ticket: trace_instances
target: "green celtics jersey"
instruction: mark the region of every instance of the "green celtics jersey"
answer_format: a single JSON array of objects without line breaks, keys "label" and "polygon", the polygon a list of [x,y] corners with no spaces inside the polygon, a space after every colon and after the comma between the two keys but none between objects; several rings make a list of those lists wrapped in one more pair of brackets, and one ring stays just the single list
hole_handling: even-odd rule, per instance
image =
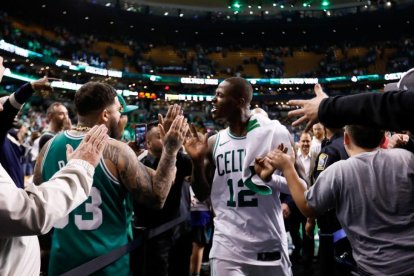
[{"label": "green celtics jersey", "polygon": [[[130,222],[130,211],[127,191],[121,186],[119,182],[109,171],[102,160],[95,171],[93,184],[90,195],[86,201],[57,223],[53,234],[49,270],[49,275],[59,275],[112,250],[128,243],[128,229]],[[79,145],[84,136],[74,136],[66,131],[54,137],[47,149],[42,164],[42,176],[45,181],[50,179],[55,173],[67,163],[66,154],[66,144],[70,144],[74,149]],[[94,275],[130,275],[128,254],[118,260]]]}]

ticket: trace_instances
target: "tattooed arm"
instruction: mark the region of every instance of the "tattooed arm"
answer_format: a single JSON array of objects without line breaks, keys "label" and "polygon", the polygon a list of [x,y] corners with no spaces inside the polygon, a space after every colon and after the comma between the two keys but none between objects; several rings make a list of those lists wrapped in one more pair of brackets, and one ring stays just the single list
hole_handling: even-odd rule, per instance
[{"label": "tattooed arm", "polygon": [[145,166],[138,161],[135,154],[126,144],[114,140],[110,140],[110,144],[104,152],[105,161],[110,164],[112,163],[116,170],[122,185],[131,192],[138,201],[152,208],[162,208],[164,204],[175,178],[176,172],[175,162],[178,151],[181,147],[184,140],[185,135],[188,130],[188,125],[183,116],[177,116],[166,135],[162,126],[159,126],[162,136],[165,136],[163,151],[156,171]]}]

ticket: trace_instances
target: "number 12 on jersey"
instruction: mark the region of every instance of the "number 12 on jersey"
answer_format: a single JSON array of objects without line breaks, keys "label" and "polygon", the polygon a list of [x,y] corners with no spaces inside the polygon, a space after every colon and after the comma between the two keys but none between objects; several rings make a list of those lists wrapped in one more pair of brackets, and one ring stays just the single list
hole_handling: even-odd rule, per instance
[{"label": "number 12 on jersey", "polygon": [[[244,189],[239,191],[237,195],[237,203],[234,198],[234,193],[233,180],[228,178],[227,183],[228,187],[230,196],[228,201],[227,202],[227,206],[232,207],[236,207],[238,202],[238,207],[257,207],[258,205],[258,199],[255,197],[251,198],[247,198],[247,197],[251,197],[256,195],[256,193],[248,189]],[[237,183],[238,187],[242,187],[245,185],[244,184],[241,178]]]}]

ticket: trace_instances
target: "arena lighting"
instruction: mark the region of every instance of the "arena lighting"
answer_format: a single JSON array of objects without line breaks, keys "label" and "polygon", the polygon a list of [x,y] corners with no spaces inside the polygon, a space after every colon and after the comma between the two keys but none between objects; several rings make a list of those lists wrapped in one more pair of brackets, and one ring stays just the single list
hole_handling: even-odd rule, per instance
[{"label": "arena lighting", "polygon": [[180,81],[183,84],[189,84],[212,85],[218,85],[219,81],[218,79],[212,79],[194,78],[181,78]]},{"label": "arena lighting", "polygon": [[210,95],[203,95],[185,94],[165,94],[165,100],[168,101],[198,101],[212,101],[212,100],[214,96]]},{"label": "arena lighting", "polygon": [[34,78],[29,77],[21,75],[11,72],[9,68],[6,68],[4,72],[4,76],[7,77],[14,79],[21,80],[27,82],[31,82],[35,80]]},{"label": "arena lighting", "polygon": [[[58,59],[48,58],[44,58],[43,55],[30,51],[6,42],[4,40],[0,40],[0,49],[21,56],[27,57],[26,61],[28,62],[34,58],[41,58],[42,62],[51,64],[52,63],[59,67],[67,68],[74,71],[84,71],[88,73],[109,77],[125,78],[130,79],[149,80],[158,83],[177,83],[203,85],[216,85],[224,79],[205,78],[184,78],[173,76],[161,76],[146,74],[140,74],[104,69],[83,64],[76,64],[69,61]],[[257,78],[246,79],[253,84],[274,85],[282,85],[303,84],[303,85],[319,83],[346,82],[352,81],[351,77],[343,76],[334,76],[336,77],[318,78],[281,78],[277,79]],[[364,80],[367,81],[396,80],[400,79],[403,73],[398,72],[382,75],[377,74],[371,75],[366,75],[356,76],[358,81]],[[34,80],[8,71],[8,77],[13,77],[16,79],[27,81]],[[283,30],[281,34],[286,34]]]},{"label": "arena lighting", "polygon": [[8,52],[16,54],[20,56],[27,57],[43,57],[43,55],[26,49],[22,48],[6,42],[7,41],[1,40],[0,41],[0,49]]},{"label": "arena lighting", "polygon": [[138,98],[141,99],[154,99],[152,100],[158,99],[156,94],[152,92],[142,92],[142,91],[138,93]]},{"label": "arena lighting", "polygon": [[125,97],[132,96],[138,96],[138,92],[134,91],[126,90],[117,90],[117,93],[123,96],[127,96]]},{"label": "arena lighting", "polygon": [[159,80],[160,78],[161,80],[161,77],[153,75],[152,75],[148,78],[152,81],[155,82]]},{"label": "arena lighting", "polygon": [[385,80],[397,80],[401,79],[401,78],[404,73],[405,72],[401,72],[397,73],[385,74],[384,77]]},{"label": "arena lighting", "polygon": [[235,10],[239,10],[242,6],[240,2],[238,1],[234,1],[231,6],[233,6],[231,7]]},{"label": "arena lighting", "polygon": [[63,81],[54,81],[51,83],[51,87],[55,88],[59,88],[63,89],[72,90],[76,91],[77,90],[81,87],[81,84],[74,83]]},{"label": "arena lighting", "polygon": [[328,7],[330,4],[331,3],[327,0],[323,0],[321,4],[323,7]]},{"label": "arena lighting", "polygon": [[114,77],[118,78],[122,78],[123,74],[122,71],[112,70],[103,69],[98,67],[79,65],[73,64],[72,62],[63,60],[56,60],[55,65],[59,67],[67,67],[71,70],[76,71],[84,71],[87,73],[104,76]]},{"label": "arena lighting", "polygon": [[357,80],[360,81],[366,80],[371,81],[376,81],[386,78],[384,77],[386,76],[382,77],[378,74],[372,74],[370,75],[365,75],[357,76]]},{"label": "arena lighting", "polygon": [[337,77],[328,77],[324,79],[326,83],[333,82],[346,81],[350,78],[349,77],[341,76]]}]

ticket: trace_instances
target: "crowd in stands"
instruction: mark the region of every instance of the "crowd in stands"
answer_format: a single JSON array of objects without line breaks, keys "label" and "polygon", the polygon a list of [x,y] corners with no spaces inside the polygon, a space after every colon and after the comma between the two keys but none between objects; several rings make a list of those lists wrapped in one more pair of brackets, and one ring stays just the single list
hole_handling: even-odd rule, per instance
[{"label": "crowd in stands", "polygon": [[[79,64],[88,64],[96,67],[148,74],[173,74],[203,77],[220,75],[225,77],[233,75],[247,77],[259,77],[245,70],[246,64],[256,64],[257,72],[262,77],[273,78],[294,77],[286,73],[287,62],[286,57],[295,59],[295,53],[305,52],[315,55],[319,61],[315,68],[310,71],[299,73],[301,77],[318,77],[367,74],[371,72],[369,68],[379,62],[386,64],[386,68],[381,67],[375,68],[376,72],[386,69],[388,73],[407,70],[413,57],[414,50],[412,39],[404,37],[395,42],[387,41],[378,41],[375,46],[345,42],[339,42],[335,45],[327,46],[314,45],[310,46],[304,45],[300,47],[276,46],[263,48],[254,44],[247,48],[237,45],[219,45],[215,47],[200,45],[202,44],[188,45],[184,42],[173,42],[169,45],[158,45],[148,42],[125,38],[121,40],[111,40],[109,36],[103,40],[96,37],[92,34],[72,34],[63,27],[56,26],[51,29],[39,27],[40,32],[29,32],[19,29],[17,22],[3,14],[0,19],[2,24],[1,37],[6,41],[49,57],[67,59]],[[178,63],[170,64],[166,60],[162,62],[155,62],[149,53],[153,49],[165,46],[172,47],[178,59]],[[243,59],[232,64],[221,64],[210,54],[219,53],[224,60],[231,53],[242,53],[246,50],[252,50],[256,52],[255,56],[247,56]],[[128,53],[110,45],[96,53],[91,50],[100,40],[125,46],[131,51]],[[120,59],[122,63],[113,64],[113,57]],[[389,55],[385,54],[386,49],[392,49],[394,53]],[[355,55],[351,50],[359,49],[360,53]],[[298,63],[301,58],[296,58]],[[45,33],[54,34],[51,36]]]},{"label": "crowd in stands", "polygon": [[[175,121],[175,125],[180,124],[181,131],[186,132],[188,127],[184,126],[187,122],[180,116],[182,109],[186,116],[186,120],[194,125],[191,132],[191,139],[195,139],[200,142],[197,137],[197,131],[201,133],[209,133],[213,134],[222,129],[223,129],[230,124],[230,128],[234,118],[230,116],[226,117],[225,113],[231,111],[235,112],[237,108],[231,103],[222,100],[218,101],[218,98],[222,96],[217,91],[212,107],[211,103],[207,102],[186,101],[180,103],[181,107],[178,107],[178,105],[174,105],[174,108],[170,105],[178,102],[169,102],[161,100],[152,101],[140,101],[136,102],[139,107],[138,111],[135,112],[135,115],[130,113],[130,118],[132,122],[137,123],[147,123],[149,127],[151,121],[159,119],[158,114],[167,114],[165,118],[159,121],[162,122],[165,120],[176,118]],[[318,135],[322,137],[312,139],[309,133],[303,132],[303,128],[294,128],[291,126],[292,122],[290,119],[287,119],[287,111],[293,109],[285,103],[276,103],[271,101],[255,102],[256,101],[250,102],[252,97],[253,89],[251,85],[242,78],[230,78],[220,84],[218,89],[223,89],[223,91],[226,91],[226,83],[232,81],[238,82],[242,82],[243,88],[240,88],[243,93],[245,91],[242,89],[248,89],[250,95],[245,95],[242,93],[236,96],[231,96],[238,98],[246,97],[245,105],[241,108],[248,110],[250,113],[250,109],[257,108],[261,108],[264,113],[271,119],[275,119],[279,120],[282,124],[287,126],[283,131],[288,131],[293,138],[294,138],[294,142],[298,142],[299,148],[295,148],[295,153],[298,149],[298,156],[304,160],[300,161],[306,164],[310,163],[306,160],[309,159],[317,165],[315,168],[316,171],[320,170],[320,166],[322,166],[324,171],[327,167],[324,162],[327,154],[330,154],[327,152],[323,152],[323,148],[328,145],[323,143],[333,143],[333,136],[326,136],[327,140],[324,142],[320,142],[324,139],[324,135]],[[40,105],[33,102],[27,105],[22,109],[20,111],[15,122],[11,133],[13,133],[17,143],[19,144],[20,150],[20,159],[22,168],[27,177],[33,175],[33,171],[35,170],[34,165],[38,156],[39,147],[36,150],[36,142],[48,126],[50,120],[45,111],[49,104],[50,106],[50,101],[43,101]],[[365,149],[376,149],[380,141],[382,147],[394,147],[392,146],[399,143],[388,143],[390,146],[386,146],[381,142],[385,138],[383,133],[378,131],[373,130],[374,134],[378,132],[378,135],[382,135],[382,139],[377,138],[379,137],[370,137],[374,140],[374,144],[369,144],[371,148],[362,146],[354,141],[356,133],[359,131],[365,132],[364,128],[351,128],[346,129],[345,133],[346,133],[344,142],[338,144],[339,146],[344,147],[344,143],[346,148],[350,153],[351,159],[361,148]],[[290,190],[292,185],[298,185],[302,187],[300,183],[303,180],[298,181],[295,176],[291,178],[292,174],[288,172],[291,168],[287,165],[284,165],[282,162],[289,163],[285,157],[281,157],[282,151],[278,151],[272,152],[265,158],[272,158],[272,165],[275,169],[279,169],[285,172],[285,175],[290,175],[287,178],[287,184]],[[365,273],[365,271],[372,272],[370,271],[377,272],[380,265],[377,260],[376,260],[371,263],[360,259],[362,254],[358,251],[355,251],[360,249],[358,242],[356,242],[351,237],[350,239],[352,247],[353,245],[356,258],[355,260],[358,265],[357,269]],[[305,247],[301,252],[297,250],[302,246],[299,242],[295,241],[296,250],[291,257],[292,262],[294,262],[294,267],[303,266],[307,269],[307,266],[312,264],[313,254],[310,257],[310,264],[309,259],[304,260],[310,256],[305,256]],[[368,49],[364,58],[361,62],[356,65],[357,67],[361,67],[365,68],[369,66],[374,62],[376,58],[382,56],[381,48],[377,46],[377,47]],[[161,162],[162,158],[153,147],[155,145],[155,141],[160,139],[160,133],[150,137],[152,137],[154,144],[147,144],[148,148],[153,150],[153,153],[149,150],[146,154],[149,156],[153,155],[152,159],[144,156],[144,162],[149,162],[148,165],[153,167],[153,169],[157,170],[157,164],[159,163],[154,163],[154,160],[159,160],[156,162]],[[294,202],[303,214],[311,213],[313,218],[317,206],[315,201],[312,197],[316,190],[311,188],[307,200],[312,201],[313,207],[306,206],[306,207],[301,206],[297,197],[299,196],[295,193],[292,193]],[[206,54],[202,48],[198,48],[197,55],[192,62],[197,62],[192,66],[199,68],[204,68],[200,64],[207,61],[205,59],[205,54]],[[346,250],[347,255],[343,258],[344,255],[339,256],[342,258],[341,261],[346,262],[345,266],[350,270],[356,270],[355,262],[353,262],[351,252]],[[67,101],[66,106],[69,110],[69,115],[74,125],[76,121],[75,116],[75,108],[71,102]],[[269,63],[276,63],[275,59],[276,55],[271,49],[267,49],[265,55]],[[79,115],[79,111],[77,117],[78,120],[77,125],[79,126],[74,128],[74,131],[83,131],[81,126],[83,122],[88,122],[88,120],[81,120],[85,117],[83,115]],[[333,48],[329,50],[329,57],[325,60],[328,62],[334,63],[337,61],[335,56],[336,50]],[[124,139],[124,142],[129,142],[134,144],[134,124],[125,128],[133,133],[128,139]],[[283,212],[287,211],[285,219],[290,216],[288,215],[291,213],[293,217],[293,208],[292,201],[290,203],[282,206],[283,208],[291,208],[292,210],[286,209]],[[180,186],[178,193],[182,196],[181,191],[181,187],[187,187],[184,185],[188,185],[188,182],[194,182],[194,180],[181,178],[179,182],[184,186]],[[81,90],[82,93],[88,93],[88,85],[96,86],[97,85],[103,85],[101,84],[93,83],[89,83],[81,87],[84,87],[77,92],[78,96]],[[193,159],[193,165],[194,163],[194,159],[196,155],[195,148],[191,148],[191,143],[190,146],[186,146],[188,153]],[[289,261],[287,258],[286,260],[284,260],[288,262],[283,264],[281,269],[288,271],[290,268]],[[318,140],[319,150],[314,150],[314,146],[310,145],[312,140]],[[312,153],[319,154],[318,158],[319,159],[314,160],[312,156],[306,156],[308,153],[308,149]],[[215,120],[215,117],[217,113],[218,113],[229,121],[225,121]],[[43,78],[45,79],[40,80],[42,86],[48,86],[50,89],[50,84],[47,83],[47,78]],[[182,229],[187,229],[185,225],[181,225],[178,231],[182,235],[187,232]],[[278,257],[274,255],[267,256],[268,251],[262,258],[284,258],[288,256]],[[33,96],[34,90],[43,90],[41,89],[35,89],[37,85],[31,84],[33,92],[32,90],[29,94]],[[411,45],[411,40],[406,40],[403,45],[406,45],[408,50]],[[125,108],[118,103],[117,109],[117,113],[118,113]],[[405,152],[401,152],[401,156],[408,160],[409,156]],[[318,89],[321,89],[320,86],[316,86],[315,89],[319,98],[322,92],[318,92]],[[19,61],[7,63],[12,66],[17,65]],[[186,269],[190,269],[189,258],[186,263]],[[194,250],[195,249],[199,251],[200,244],[193,246]],[[116,93],[111,87],[110,90],[111,95],[116,95]],[[191,172],[187,171],[181,176],[189,176]],[[338,214],[338,219],[342,220],[347,219],[342,216]],[[81,81],[87,78],[87,76],[83,76],[78,80]],[[204,247],[208,241],[204,240],[201,245]],[[30,46],[32,49],[36,49],[36,43]],[[160,244],[164,244],[166,240],[160,239]],[[297,103],[291,105],[297,106],[302,104],[298,101]],[[333,246],[323,243],[323,248],[328,248],[325,246]],[[92,89],[90,93],[97,93],[98,90],[94,90]],[[194,192],[197,197],[199,193],[200,195],[200,190]],[[295,94],[295,91],[288,90],[287,93],[291,93]],[[400,143],[406,145],[410,145],[404,139],[405,143],[401,142]],[[293,221],[286,221],[286,226],[289,223],[293,224]],[[77,105],[79,105],[79,100],[75,100],[75,105]],[[371,177],[375,178],[375,173],[373,170]],[[302,219],[301,217],[301,221],[306,224],[308,221]],[[309,167],[306,171],[307,174],[310,174],[310,170]],[[175,245],[170,245],[166,248],[170,248],[172,249]],[[362,250],[367,250],[367,252],[371,252],[369,248],[365,248]],[[150,268],[152,264],[148,264],[144,267]],[[402,269],[409,270],[410,268],[404,266]],[[407,89],[411,89],[411,83],[409,83]],[[184,165],[186,171],[190,168],[186,165]],[[290,227],[289,231],[298,231],[298,229],[294,230]],[[257,120],[264,120],[260,115]],[[318,131],[314,130],[315,138]],[[27,84],[23,89],[29,89]],[[389,129],[394,129],[393,126],[388,126]],[[199,261],[195,266],[200,267]],[[260,173],[260,177],[267,178]],[[331,257],[334,263],[335,261],[332,254]],[[317,220],[322,220],[318,215]],[[128,270],[128,265],[123,268]],[[350,68],[343,68],[342,70],[347,70]],[[113,138],[121,139],[121,136]],[[336,121],[341,119],[337,116]],[[336,66],[337,65],[332,65],[331,69]],[[167,220],[159,223],[169,222]],[[348,231],[349,231],[349,228],[343,227]],[[307,176],[304,179],[312,178]],[[330,232],[326,235],[333,235]],[[163,250],[154,253],[158,254]],[[279,65],[283,68],[283,63]],[[391,136],[386,138],[391,140]],[[305,146],[302,145],[308,145],[309,149]],[[24,71],[23,69],[15,71]],[[242,135],[247,133],[241,132]],[[322,154],[320,154],[321,149],[322,147]],[[311,273],[312,269],[307,272]],[[406,54],[410,55],[413,53],[408,53]],[[404,92],[408,94],[412,92]],[[369,93],[365,95],[373,95]],[[170,115],[173,111],[174,115]],[[122,129],[124,131],[125,124]],[[342,136],[342,131],[339,131],[340,133]],[[285,140],[285,144],[289,140]],[[143,153],[139,151],[135,153]],[[284,204],[283,200],[280,204]],[[207,226],[206,222],[203,226]],[[299,233],[291,233],[291,235]],[[300,262],[301,258],[304,262]],[[237,87],[235,86],[227,86],[230,87]],[[342,151],[346,150],[343,147]],[[390,154],[386,153],[387,157]],[[164,261],[169,261],[164,258]],[[242,84],[236,83],[240,86]],[[298,172],[301,170],[297,168]],[[178,179],[178,174],[176,175],[177,179]],[[203,228],[202,231],[207,230]],[[185,255],[178,254],[178,255],[183,256]],[[404,258],[409,255],[401,257]],[[188,161],[181,161],[183,162],[189,162]],[[232,74],[236,74],[233,71]],[[80,106],[77,106],[78,110]],[[316,111],[314,114],[318,114]],[[57,136],[57,133],[53,134]],[[60,134],[59,137],[63,137]],[[390,156],[385,158],[391,158]],[[337,165],[333,165],[334,168]],[[333,170],[329,170],[330,173]],[[126,176],[120,176],[121,178]],[[187,188],[187,194],[189,191]],[[301,198],[299,200],[305,200]],[[206,233],[200,233],[204,235]],[[391,268],[389,271],[393,271]],[[173,233],[170,233],[171,234],[173,237]],[[207,206],[207,211],[209,209]],[[179,240],[177,237],[177,242]],[[343,263],[339,265],[344,265]],[[199,274],[200,269],[198,269]],[[105,86],[110,87],[109,85]],[[159,154],[163,153],[158,152]],[[329,131],[329,127],[327,130]],[[222,143],[226,143],[225,141]],[[139,210],[142,208],[138,208]],[[206,211],[206,209],[202,210]]]},{"label": "crowd in stands", "polygon": [[[1,135],[0,182],[17,189],[1,189],[0,202],[15,198],[7,194],[19,194],[18,204],[28,203],[35,210],[16,220],[16,209],[1,203],[0,223],[11,224],[0,231],[0,264],[0,274],[32,275],[38,273],[58,275],[118,248],[144,233],[144,241],[137,251],[99,268],[112,275],[202,275],[201,264],[211,246],[211,275],[227,276],[228,270],[237,270],[242,275],[290,275],[300,270],[305,275],[412,275],[414,270],[410,261],[414,258],[413,173],[413,111],[414,71],[408,73],[386,93],[364,93],[372,87],[346,86],[349,96],[328,97],[319,84],[312,87],[287,86],[283,87],[252,86],[244,77],[252,77],[247,69],[254,65],[262,78],[292,77],[287,74],[290,63],[300,52],[318,57],[315,67],[298,75],[304,77],[322,77],[365,74],[378,73],[407,71],[414,63],[414,43],[412,38],[403,38],[394,42],[384,41],[371,45],[359,45],[343,42],[327,47],[318,45],[297,47],[277,46],[244,48],[239,45],[204,46],[175,42],[170,45],[156,45],[127,38],[107,41],[108,45],[96,52],[91,49],[104,40],[93,34],[72,34],[63,27],[37,28],[40,32],[27,32],[27,27],[4,14],[0,17],[1,39],[51,58],[62,58],[81,64],[133,73],[226,78],[216,86],[157,86],[147,81],[120,80],[68,71],[7,53],[5,66],[20,74],[46,77],[22,85],[21,81],[1,79],[5,69],[0,56],[0,84],[2,91],[15,92],[0,99]],[[212,101],[166,101],[161,96],[169,93],[208,94],[214,96]],[[139,91],[152,90],[157,92],[158,100],[127,97],[128,106],[116,89],[129,89]],[[164,47],[172,48],[180,63],[154,61],[150,53]],[[75,93],[62,89],[52,89],[48,76],[83,84]],[[52,245],[41,242],[43,261],[40,269],[40,249],[35,235],[47,233],[55,224]],[[257,54],[237,59],[240,63],[224,64],[219,61],[247,49]],[[33,243],[29,249],[13,243],[30,234]],[[10,168],[23,172],[25,179],[17,193],[18,177],[9,172]],[[280,96],[280,101],[254,99],[254,91],[264,95]],[[138,144],[137,126],[145,126],[145,140]],[[58,199],[65,203],[55,214],[50,206],[58,206]],[[39,143],[48,134],[47,152]],[[292,238],[293,246],[288,250],[287,231]],[[319,251],[315,256],[315,240],[319,242]],[[59,115],[53,101],[63,108]],[[162,228],[167,223],[178,220],[173,226]],[[339,90],[331,90],[330,96],[336,95]]]}]

